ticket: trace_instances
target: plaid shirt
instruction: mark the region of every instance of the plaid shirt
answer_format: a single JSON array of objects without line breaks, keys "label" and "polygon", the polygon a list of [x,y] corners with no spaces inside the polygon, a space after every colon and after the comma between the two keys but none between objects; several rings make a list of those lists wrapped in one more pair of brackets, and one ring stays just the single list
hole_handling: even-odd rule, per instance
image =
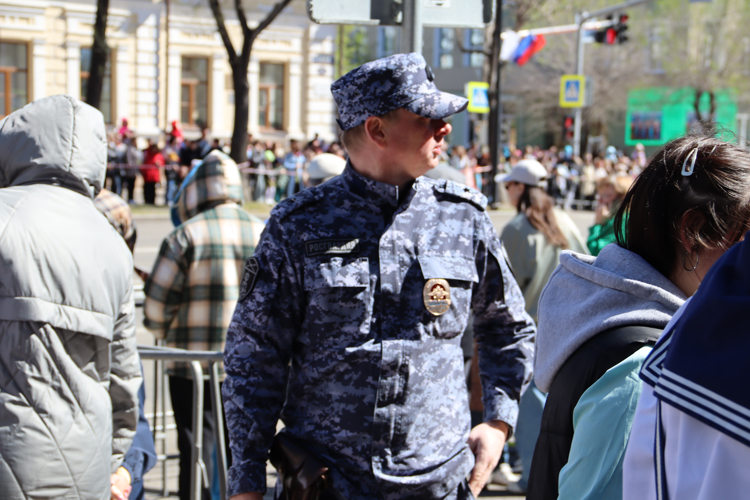
[{"label": "plaid shirt", "polygon": [[[152,272],[145,285],[145,326],[158,338],[166,338],[168,346],[190,350],[223,350],[227,331],[237,300],[245,261],[252,256],[264,226],[262,222],[233,203],[226,203],[202,212],[174,230],[163,242]],[[188,363],[174,362],[168,365],[168,374],[189,378]]]}]

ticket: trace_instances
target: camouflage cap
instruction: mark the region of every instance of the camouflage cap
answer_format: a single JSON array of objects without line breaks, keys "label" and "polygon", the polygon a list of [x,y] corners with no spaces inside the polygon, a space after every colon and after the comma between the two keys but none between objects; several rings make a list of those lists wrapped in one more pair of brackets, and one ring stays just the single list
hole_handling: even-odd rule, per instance
[{"label": "camouflage cap", "polygon": [[363,124],[369,116],[381,116],[397,108],[403,108],[426,118],[441,119],[464,110],[468,104],[468,99],[439,91],[433,82],[434,75],[421,54],[417,53],[393,55],[367,63],[351,71],[333,83],[331,89],[338,107],[339,117],[338,122],[343,131]]}]

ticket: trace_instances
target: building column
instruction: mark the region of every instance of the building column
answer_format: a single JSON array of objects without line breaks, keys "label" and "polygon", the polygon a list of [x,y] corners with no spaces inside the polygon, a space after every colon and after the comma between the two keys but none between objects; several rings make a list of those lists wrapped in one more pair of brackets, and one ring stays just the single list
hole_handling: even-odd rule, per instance
[{"label": "building column", "polygon": [[259,116],[259,75],[260,73],[259,60],[251,57],[248,71],[249,89],[249,132],[256,136],[256,138],[260,131],[258,118]]},{"label": "building column", "polygon": [[81,99],[81,81],[80,74],[81,70],[80,65],[81,48],[79,42],[70,42],[70,41],[65,44],[66,50],[66,93],[72,97],[77,99]]},{"label": "building column", "polygon": [[32,58],[32,70],[33,74],[32,99],[30,100],[36,100],[44,97],[47,95],[46,88],[47,90],[46,55],[46,40],[42,39],[33,39]]},{"label": "building column", "polygon": [[182,67],[181,52],[174,50],[170,50],[168,56],[168,69],[167,104],[167,121],[170,126],[173,121],[181,122],[180,102],[181,98],[181,77]]},{"label": "building column", "polygon": [[134,116],[138,134],[143,136],[158,137],[160,131],[158,118],[159,114],[159,96],[158,92],[159,70],[159,27],[158,18],[155,13],[140,13],[139,18],[139,25],[136,31],[135,71]]},{"label": "building column", "polygon": [[120,45],[116,47],[115,78],[115,84],[114,88],[115,92],[114,100],[115,104],[114,116],[112,117],[115,124],[119,125],[121,119],[126,117],[132,120],[133,118],[130,108],[130,81],[131,75],[129,70],[128,49],[127,45]]},{"label": "building column", "polygon": [[226,93],[225,60],[225,53],[218,52],[213,54],[211,62],[211,115],[210,119],[212,134],[213,137],[225,137],[230,135],[225,129]]},{"label": "building column", "polygon": [[289,64],[289,73],[288,112],[288,123],[287,132],[290,137],[294,138],[305,139],[301,126],[302,104],[302,63],[303,61],[301,57],[294,57]]}]

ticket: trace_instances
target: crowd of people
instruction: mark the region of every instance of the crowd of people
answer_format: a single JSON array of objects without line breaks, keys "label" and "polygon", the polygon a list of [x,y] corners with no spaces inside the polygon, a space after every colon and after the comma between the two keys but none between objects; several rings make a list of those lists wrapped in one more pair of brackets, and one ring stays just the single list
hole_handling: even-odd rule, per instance
[{"label": "crowd of people", "polygon": [[[496,181],[516,214],[498,235],[488,214],[486,150],[456,146],[448,153],[445,140],[453,128],[444,119],[467,108],[467,99],[439,91],[421,54],[392,55],[352,70],[332,85],[342,143],[291,141],[286,150],[250,138],[247,162],[237,165],[205,129],[198,140],[186,141],[175,122],[163,148],[153,141],[140,151],[126,121],[107,143],[102,113],[68,95],[41,98],[0,121],[0,450],[0,498],[71,498],[124,500],[142,498],[142,476],[156,461],[151,434],[143,415],[144,387],[135,341],[134,270],[145,280],[144,326],[172,347],[189,350],[224,350],[223,394],[228,444],[227,496],[232,500],[261,500],[266,492],[266,463],[269,458],[279,473],[274,499],[474,499],[496,473],[508,438],[515,437],[524,472],[510,487],[531,499],[696,500],[744,498],[748,481],[742,465],[750,458],[750,399],[744,386],[744,307],[749,301],[746,233],[750,227],[750,152],[712,133],[692,134],[672,140],[648,159],[640,146],[628,157],[612,148],[576,159],[570,148],[509,150]],[[133,269],[137,233],[129,206],[139,173],[147,202],[155,202],[156,183],[166,182],[175,228],[165,238],[151,272]],[[179,498],[187,499],[197,480],[189,459],[196,445],[191,432],[193,383],[183,362],[167,367],[180,451]],[[207,402],[201,412],[204,423],[202,499],[209,500],[216,471],[213,415]],[[576,200],[588,200],[594,222],[585,239],[564,210]],[[245,195],[277,205],[264,223],[241,208]],[[429,178],[441,164],[462,181]],[[469,364],[462,343],[472,332]]]},{"label": "crowd of people", "polygon": [[[232,143],[218,139],[209,140],[209,129],[201,128],[200,137],[194,140],[186,139],[178,122],[173,122],[170,129],[163,137],[146,139],[141,150],[138,146],[139,141],[135,134],[127,125],[127,119],[123,119],[123,124],[119,129],[108,134],[107,175],[105,187],[130,203],[135,204],[136,179],[141,176],[144,204],[156,205],[156,189],[159,184],[164,187],[164,204],[172,205],[181,185],[193,166],[215,150],[230,154]],[[302,147],[300,141],[293,139],[287,144],[254,139],[252,135],[248,135],[247,161],[240,165],[243,182],[243,196],[245,201],[254,201],[273,205],[318,182],[320,173],[314,165],[310,171],[313,158],[325,153],[345,159],[344,150],[339,142],[325,143],[316,135]]]},{"label": "crowd of people", "polygon": [[[160,139],[148,138],[142,150],[137,148],[138,140],[123,118],[123,125],[115,132],[108,134],[108,166],[106,187],[131,203],[135,203],[134,192],[138,175],[142,178],[144,204],[156,204],[156,185],[165,186],[165,204],[171,204],[182,181],[195,163],[215,149],[230,154],[231,142],[218,139],[209,140],[209,130],[202,127],[200,139],[186,140],[178,122],[173,122],[170,130]],[[544,186],[556,205],[566,209],[577,208],[608,210],[610,203],[598,196],[602,182],[612,183],[613,176],[633,179],[641,172],[646,163],[645,147],[638,143],[630,156],[610,145],[606,150],[587,153],[582,157],[572,155],[572,147],[542,149],[538,146],[527,146],[522,149],[505,147],[498,171],[508,173],[521,160],[534,159],[543,165],[547,173]],[[310,175],[311,161],[325,152],[345,160],[346,154],[341,142],[325,142],[317,134],[308,142],[292,139],[285,143],[255,139],[251,133],[248,137],[247,161],[241,164],[244,200],[273,205],[316,183],[315,174]],[[489,148],[474,142],[467,147],[460,145],[449,147],[447,143],[441,152],[439,168],[425,175],[435,178],[447,178],[483,192],[492,201],[496,195],[490,192],[490,181]],[[620,190],[622,179],[612,185]],[[608,217],[597,214],[597,222]]]}]

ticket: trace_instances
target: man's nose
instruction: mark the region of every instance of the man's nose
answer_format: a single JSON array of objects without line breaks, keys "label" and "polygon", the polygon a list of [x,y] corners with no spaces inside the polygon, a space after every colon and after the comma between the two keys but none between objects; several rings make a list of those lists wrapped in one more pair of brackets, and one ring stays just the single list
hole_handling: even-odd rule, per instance
[{"label": "man's nose", "polygon": [[448,135],[452,130],[452,126],[448,123],[441,119],[436,120],[435,129],[435,135],[440,137]]}]

